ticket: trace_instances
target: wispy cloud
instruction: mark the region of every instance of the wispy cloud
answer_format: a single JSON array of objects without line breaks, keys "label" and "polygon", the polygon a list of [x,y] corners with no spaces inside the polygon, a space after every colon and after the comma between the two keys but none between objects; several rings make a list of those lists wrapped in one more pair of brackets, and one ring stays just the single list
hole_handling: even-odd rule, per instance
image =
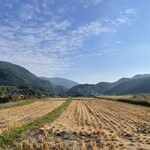
[{"label": "wispy cloud", "polygon": [[[10,61],[15,63],[19,63],[24,66],[25,66],[39,75],[43,75],[43,73],[46,75],[50,75],[51,72],[55,73],[62,72],[67,69],[69,64],[71,63],[69,59],[71,55],[76,55],[81,52],[80,49],[83,46],[84,42],[93,36],[99,35],[105,32],[111,32],[112,28],[104,27],[101,22],[97,21],[86,24],[76,29],[72,30],[66,30],[70,27],[71,23],[70,21],[66,20],[60,22],[54,21],[43,23],[41,27],[37,26],[24,27],[22,23],[18,22],[16,24],[16,28],[13,28],[13,25],[5,26],[0,26],[0,39],[1,55],[0,59]],[[34,67],[37,65],[39,67]],[[42,67],[42,72],[40,71]]]},{"label": "wispy cloud", "polygon": [[132,7],[131,9],[129,8],[124,11],[120,12],[120,14],[116,19],[112,20],[108,20],[106,21],[111,22],[112,25],[116,25],[127,24],[129,25],[133,23],[133,21],[134,23],[137,17],[138,12],[134,9]]},{"label": "wispy cloud", "polygon": [[104,0],[80,0],[80,1],[83,5],[84,8],[87,8],[91,5],[96,5],[102,2]]},{"label": "wispy cloud", "polygon": [[[61,8],[61,7],[54,10],[49,8],[54,5],[55,1],[44,0],[42,4],[37,3],[37,1],[33,0],[25,5],[22,3],[18,6],[18,10],[12,14],[8,14],[5,21],[3,20],[4,24],[0,24],[0,60],[4,60],[22,65],[36,74],[42,76],[51,76],[55,74],[62,73],[73,63],[75,58],[84,57],[82,51],[86,41],[91,39],[96,36],[100,36],[104,33],[112,33],[116,31],[116,27],[112,26],[112,22],[118,25],[123,24],[127,24],[129,20],[133,16],[135,16],[135,10],[131,9],[126,10],[124,14],[113,20],[108,19],[107,24],[105,24],[105,21],[96,20],[77,26],[79,27],[73,27],[71,19],[65,19],[59,14],[68,12],[68,6]],[[103,1],[101,0],[94,0],[94,5],[95,5]],[[13,4],[9,6],[5,5],[10,8],[9,9],[13,8]],[[93,3],[93,1],[89,0],[88,3]],[[107,53],[106,50],[101,53]],[[109,50],[110,53],[113,50]]]},{"label": "wispy cloud", "polygon": [[127,15],[131,15],[135,16],[139,13],[133,8],[129,8],[125,10],[125,12]]},{"label": "wispy cloud", "polygon": [[104,0],[96,0],[94,1],[95,5],[103,1]]},{"label": "wispy cloud", "polygon": [[116,49],[113,48],[109,48],[111,49],[104,49],[94,55],[100,56],[103,55],[107,55],[112,52],[114,53],[115,52],[119,51],[119,50],[115,48]]}]

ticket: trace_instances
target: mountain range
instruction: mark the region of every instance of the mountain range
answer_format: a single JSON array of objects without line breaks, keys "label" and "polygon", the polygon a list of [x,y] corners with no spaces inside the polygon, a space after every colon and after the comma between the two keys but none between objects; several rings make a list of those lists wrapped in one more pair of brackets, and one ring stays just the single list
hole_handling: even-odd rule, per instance
[{"label": "mountain range", "polygon": [[124,82],[116,86],[111,89],[108,90],[104,92],[104,94],[115,95],[131,94],[144,93],[150,93],[150,75],[146,77],[134,78],[133,78],[126,82]]},{"label": "mountain range", "polygon": [[50,94],[58,94],[79,95],[84,96],[95,95],[99,95],[103,94],[108,95],[116,95],[129,94],[146,93],[150,93],[150,74],[138,74],[131,78],[122,78],[117,81],[112,83],[106,82],[100,82],[96,84],[81,84],[77,83],[77,82],[62,78],[56,77],[54,78],[38,77],[26,69],[22,67],[8,62],[0,61],[0,86],[14,86],[18,88],[19,89],[31,89],[36,91],[40,91],[47,92]]},{"label": "mountain range", "polygon": [[68,89],[73,88],[71,87],[75,86],[80,84],[74,81],[63,78],[57,77],[48,78],[44,77],[41,77],[41,79],[49,81],[54,84],[57,85],[63,86]]},{"label": "mountain range", "polygon": [[0,86],[14,86],[20,89],[29,89],[38,90],[50,93],[51,94],[60,94],[65,93],[67,89],[65,87],[56,85],[48,81],[46,81],[38,77],[30,72],[26,69],[20,66],[7,62],[0,61]]},{"label": "mountain range", "polygon": [[112,83],[106,82],[101,82],[97,84],[84,84],[75,86],[69,90],[68,89],[67,94],[72,95],[79,95],[83,96],[94,95],[98,95],[102,94],[109,95],[118,95],[129,94],[146,93],[150,93],[150,74],[142,74],[144,75],[139,74],[131,78],[122,78],[117,81]]}]

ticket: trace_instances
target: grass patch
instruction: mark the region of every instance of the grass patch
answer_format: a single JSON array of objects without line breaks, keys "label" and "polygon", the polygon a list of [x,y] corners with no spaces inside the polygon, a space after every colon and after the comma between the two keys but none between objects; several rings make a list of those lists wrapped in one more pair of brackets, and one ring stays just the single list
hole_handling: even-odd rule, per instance
[{"label": "grass patch", "polygon": [[39,99],[30,99],[28,100],[24,100],[15,102],[11,102],[0,104],[0,109],[5,109],[17,107],[31,104],[37,101]]},{"label": "grass patch", "polygon": [[125,99],[118,99],[115,101],[121,102],[133,104],[138,105],[150,107],[150,102],[146,101],[139,100]]},{"label": "grass patch", "polygon": [[15,145],[14,143],[15,141],[20,142],[22,140],[23,136],[24,133],[32,129],[41,127],[42,126],[48,122],[52,122],[54,120],[58,117],[59,117],[62,112],[68,107],[71,102],[71,100],[66,100],[66,102],[65,102],[54,110],[46,115],[37,119],[34,121],[30,123],[26,124],[19,128],[17,128],[9,132],[1,134],[0,137],[0,148],[5,149],[10,148],[11,150],[13,146],[14,149]]},{"label": "grass patch", "polygon": [[136,99],[132,97],[128,99],[122,98],[117,98],[119,99],[115,98],[117,99],[114,98],[102,97],[97,97],[95,98],[101,99],[114,101],[127,103],[131,104],[144,106],[149,107],[150,107],[150,99],[149,101],[147,100],[140,99]]}]

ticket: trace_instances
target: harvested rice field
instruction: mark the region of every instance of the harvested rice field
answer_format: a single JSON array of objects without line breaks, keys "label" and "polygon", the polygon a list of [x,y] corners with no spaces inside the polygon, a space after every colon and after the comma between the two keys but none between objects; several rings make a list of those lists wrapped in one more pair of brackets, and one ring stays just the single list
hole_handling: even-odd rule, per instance
[{"label": "harvested rice field", "polygon": [[21,126],[24,124],[31,122],[40,117],[52,111],[65,102],[65,99],[50,99],[46,100],[40,100],[31,104],[23,106],[12,108],[8,109],[0,110],[0,133],[2,133]]},{"label": "harvested rice field", "polygon": [[98,100],[94,98],[85,98],[81,99],[76,97],[71,103],[67,109],[55,120],[51,123],[46,123],[43,127],[27,132],[24,136],[24,141],[18,144],[19,149],[32,149],[63,150],[109,150],[150,150],[150,108],[146,107],[128,104],[114,101],[102,100]]}]

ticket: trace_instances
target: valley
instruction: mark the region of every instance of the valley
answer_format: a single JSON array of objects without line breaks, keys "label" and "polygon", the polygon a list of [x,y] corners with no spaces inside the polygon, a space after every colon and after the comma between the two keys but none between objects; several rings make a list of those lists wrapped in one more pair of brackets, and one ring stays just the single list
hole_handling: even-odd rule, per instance
[{"label": "valley", "polygon": [[143,1],[129,0],[0,0],[0,150],[150,150],[150,50],[150,0]]}]

